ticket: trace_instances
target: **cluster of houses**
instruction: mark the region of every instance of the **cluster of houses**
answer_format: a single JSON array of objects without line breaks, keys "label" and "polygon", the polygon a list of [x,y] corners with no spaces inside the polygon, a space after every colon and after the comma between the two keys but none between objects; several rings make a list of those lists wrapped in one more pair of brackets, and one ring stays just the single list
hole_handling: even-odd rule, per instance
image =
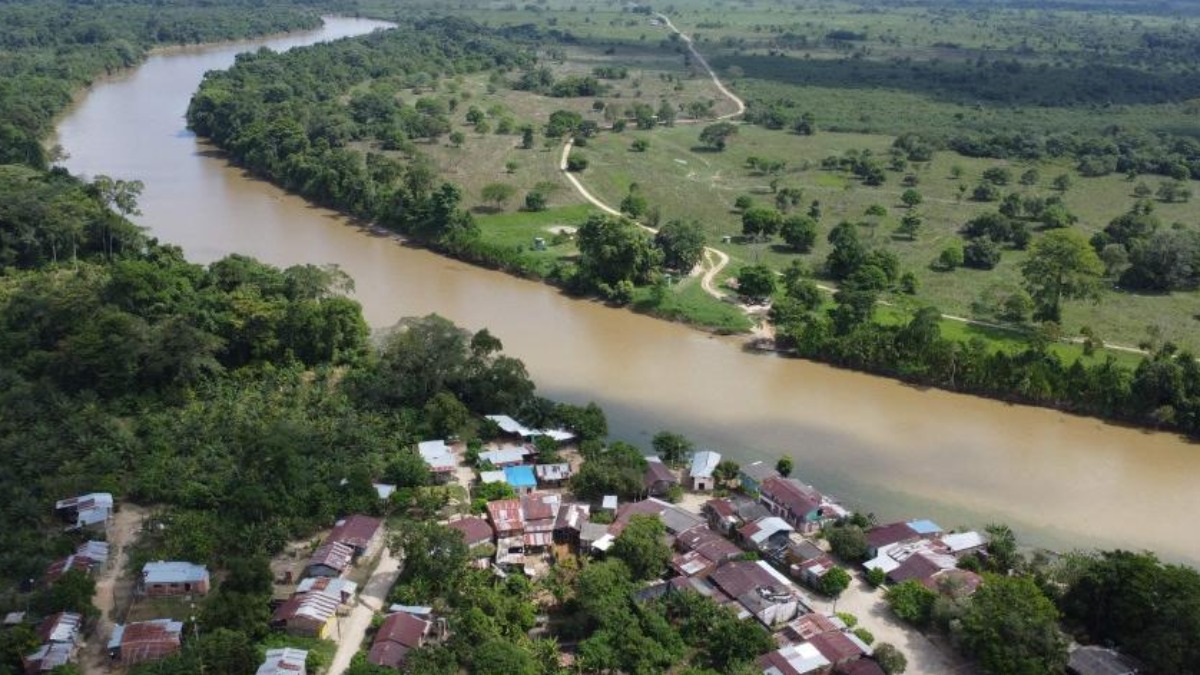
[{"label": "cluster of houses", "polygon": [[304,571],[304,576],[291,596],[276,607],[272,617],[272,627],[292,635],[325,639],[335,637],[338,617],[348,611],[358,589],[357,583],[345,577],[359,560],[372,558],[384,544],[384,528],[381,519],[355,514],[338,521],[329,534],[310,556]]}]

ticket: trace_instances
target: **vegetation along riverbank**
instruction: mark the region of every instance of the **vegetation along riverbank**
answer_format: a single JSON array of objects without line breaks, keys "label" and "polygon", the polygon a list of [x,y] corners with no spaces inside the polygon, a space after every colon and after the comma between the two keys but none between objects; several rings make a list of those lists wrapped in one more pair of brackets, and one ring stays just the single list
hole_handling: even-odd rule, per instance
[{"label": "vegetation along riverbank", "polygon": [[[954,159],[936,140],[911,133],[895,139],[753,128],[715,120],[732,101],[668,72],[634,83],[614,63],[576,74],[581,57],[552,69],[555,50],[578,48],[576,39],[522,25],[493,29],[463,18],[438,18],[355,39],[284,53],[247,55],[228,71],[209,74],[189,109],[189,124],[252,172],[320,203],[395,230],[448,255],[557,283],[567,290],[726,330],[747,326],[744,311],[707,293],[695,269],[706,245],[724,249],[732,257],[730,297],[772,302],[769,316],[779,348],[803,357],[951,389],[1196,433],[1200,374],[1187,348],[1157,332],[1144,341],[1147,355],[1104,349],[1099,331],[1086,326],[1080,339],[1063,342],[1064,315],[1081,300],[1101,296],[1131,303],[1155,298],[1103,290],[1104,250],[1144,251],[1158,231],[1189,255],[1192,228],[1163,229],[1159,209],[1186,218],[1186,201],[1130,199],[1131,209],[1088,239],[1062,190],[1040,196],[1041,169],[973,164],[969,158]],[[563,138],[573,139],[566,166],[628,217],[586,212],[557,176],[554,153]],[[974,323],[946,320],[930,303],[951,291],[979,291],[971,306],[987,315]],[[942,218],[968,220],[926,245],[924,205]],[[1124,264],[1123,278],[1157,274],[1150,257]],[[635,95],[652,85],[674,104],[650,106]],[[979,171],[980,200],[949,185],[966,186],[970,171]],[[995,206],[983,198],[1009,184],[1024,186]],[[1181,287],[1169,301],[1191,302],[1190,278],[1172,277]],[[879,235],[891,211],[900,211],[899,235]],[[695,68],[689,53],[680,58],[665,38],[675,69]],[[809,181],[840,186],[834,196],[817,195]],[[733,230],[711,214],[726,218],[740,229],[721,244],[716,235]],[[912,185],[891,195],[888,180]],[[814,151],[824,156],[812,162],[794,157]],[[798,154],[771,154],[789,146]]]}]

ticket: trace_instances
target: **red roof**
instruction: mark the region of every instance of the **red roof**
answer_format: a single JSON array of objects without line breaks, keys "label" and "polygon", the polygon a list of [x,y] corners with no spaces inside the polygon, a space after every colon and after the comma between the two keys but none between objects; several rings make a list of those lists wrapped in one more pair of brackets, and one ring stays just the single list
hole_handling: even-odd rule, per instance
[{"label": "red roof", "polygon": [[899,522],[873,528],[866,533],[866,537],[869,547],[877,548],[919,538],[921,536],[905,522]]},{"label": "red roof", "polygon": [[662,482],[674,484],[679,482],[678,478],[674,474],[666,465],[659,461],[648,461],[644,478],[644,482],[647,487],[652,487],[656,484]]},{"label": "red roof", "polygon": [[712,510],[718,517],[724,519],[737,517],[737,512],[735,507],[731,501],[723,498],[713,499],[706,502],[705,506]]},{"label": "red roof", "polygon": [[375,638],[376,643],[383,641],[395,642],[410,648],[418,648],[430,625],[429,622],[419,619],[412,615],[405,612],[398,612],[388,616],[384,621]]},{"label": "red roof", "polygon": [[813,489],[803,486],[796,481],[779,477],[772,477],[763,481],[760,487],[760,495],[785,508],[797,519],[803,519],[809,514],[819,509],[822,501],[821,495]]},{"label": "red roof", "polygon": [[181,645],[179,633],[169,630],[168,626],[172,622],[151,621],[125,624],[120,644],[121,660],[128,662],[138,662],[163,658],[180,650]]},{"label": "red roof", "polygon": [[480,518],[474,517],[468,517],[448,523],[448,527],[463,533],[464,541],[469,545],[475,545],[479,543],[492,540],[494,536],[494,531],[491,525],[486,521]]},{"label": "red roof", "polygon": [[869,659],[861,658],[859,659],[839,666],[834,672],[838,675],[887,675],[882,668],[876,661]]},{"label": "red roof", "polygon": [[834,623],[830,617],[819,613],[811,613],[798,618],[787,625],[785,632],[800,641],[807,641],[816,636],[829,632],[839,630],[838,625]]},{"label": "red roof", "polygon": [[487,509],[491,520],[498,534],[515,531],[520,532],[524,527],[520,500],[513,499],[488,502]]},{"label": "red roof", "polygon": [[896,584],[913,579],[920,581],[930,579],[944,568],[935,561],[919,552],[910,556],[897,568],[886,575]]},{"label": "red roof", "polygon": [[669,505],[656,500],[643,500],[638,502],[628,503],[619,506],[614,521],[607,531],[615,537],[619,535],[635,515],[642,515],[659,516]]},{"label": "red roof", "polygon": [[695,551],[712,562],[719,563],[737,557],[742,554],[742,550],[734,544],[705,526],[698,526],[680,533],[676,541],[677,545],[685,551]]},{"label": "red roof", "polygon": [[746,593],[762,587],[779,587],[784,585],[755,561],[733,561],[721,566],[710,576],[710,580],[731,597],[739,597]]},{"label": "red roof", "polygon": [[395,642],[388,641],[384,642],[376,641],[368,652],[367,661],[371,664],[393,668],[399,670],[403,665],[410,648]]},{"label": "red roof", "polygon": [[532,493],[521,496],[521,504],[522,512],[526,522],[538,520],[555,519],[557,515],[557,506],[558,500],[556,496]]},{"label": "red roof", "polygon": [[382,520],[363,515],[353,515],[339,522],[330,534],[326,541],[342,543],[358,549],[366,549],[377,536],[382,526]]},{"label": "red roof", "polygon": [[844,633],[839,631],[821,633],[807,641],[814,646],[824,656],[832,663],[837,664],[858,659],[864,655],[864,651]]}]

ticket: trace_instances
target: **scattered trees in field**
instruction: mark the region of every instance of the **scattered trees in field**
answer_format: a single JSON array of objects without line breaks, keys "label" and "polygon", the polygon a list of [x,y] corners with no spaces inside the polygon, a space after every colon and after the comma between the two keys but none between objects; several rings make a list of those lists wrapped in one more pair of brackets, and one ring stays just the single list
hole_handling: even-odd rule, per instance
[{"label": "scattered trees in field", "polygon": [[729,138],[737,134],[737,126],[729,122],[721,122],[707,126],[701,131],[699,139],[701,143],[717,151],[722,151],[726,148]]},{"label": "scattered trees in field", "polygon": [[1084,299],[1097,297],[1099,290],[1099,281],[1104,271],[1103,266],[1096,254],[1080,234],[1071,230],[1056,230],[1048,233],[1033,244],[1029,257],[1022,263],[1021,268],[1026,287],[1035,304],[1035,319],[1057,322],[1061,317],[1061,304],[1064,299]]},{"label": "scattered trees in field", "polygon": [[484,186],[481,190],[481,198],[485,201],[494,203],[498,208],[501,207],[515,196],[517,190],[513,185],[505,183],[492,183]]}]

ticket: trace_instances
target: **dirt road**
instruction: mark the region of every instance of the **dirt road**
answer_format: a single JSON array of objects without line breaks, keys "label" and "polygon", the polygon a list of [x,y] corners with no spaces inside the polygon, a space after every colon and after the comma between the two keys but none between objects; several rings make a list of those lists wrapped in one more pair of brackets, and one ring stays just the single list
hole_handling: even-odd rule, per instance
[{"label": "dirt road", "polygon": [[107,538],[110,546],[109,563],[96,578],[96,593],[92,602],[99,610],[99,617],[94,631],[80,653],[79,664],[84,675],[99,675],[107,672],[108,660],[105,647],[114,627],[115,621],[112,615],[115,603],[115,590],[128,562],[128,549],[136,540],[148,511],[142,507],[123,502],[108,527]]},{"label": "dirt road", "polygon": [[328,675],[341,675],[349,667],[351,660],[361,647],[367,630],[375,613],[386,607],[387,596],[398,575],[400,562],[385,548],[376,568],[358,596],[358,602],[351,612],[350,616],[339,620],[339,629],[337,637],[338,647],[328,671]]}]

